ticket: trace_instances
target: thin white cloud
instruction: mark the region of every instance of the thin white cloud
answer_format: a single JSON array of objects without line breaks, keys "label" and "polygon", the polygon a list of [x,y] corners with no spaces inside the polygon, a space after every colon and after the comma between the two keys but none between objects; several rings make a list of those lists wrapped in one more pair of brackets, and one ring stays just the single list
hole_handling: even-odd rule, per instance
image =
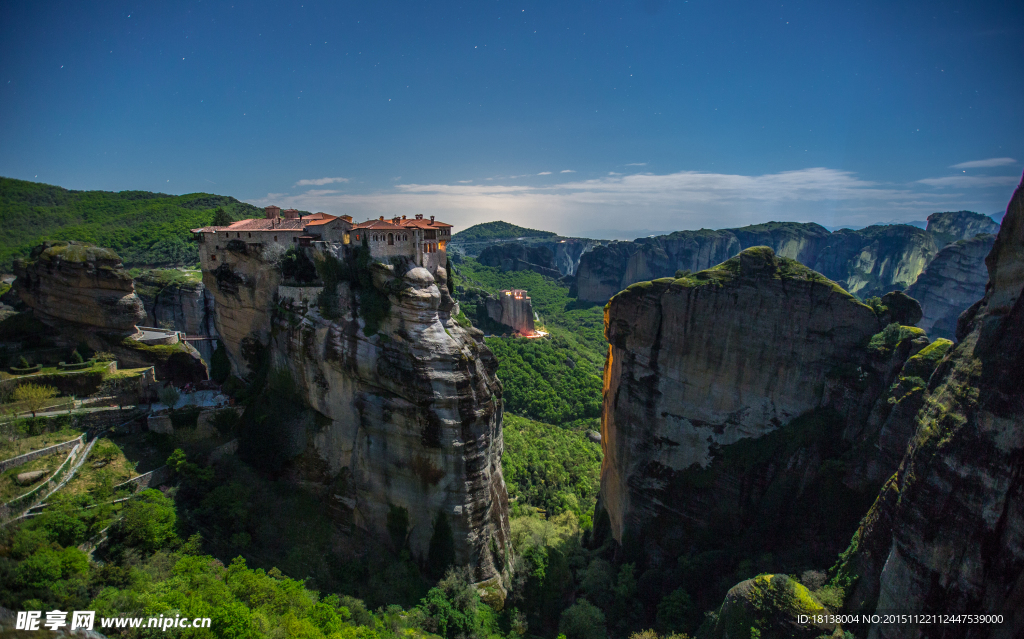
[{"label": "thin white cloud", "polygon": [[626,166],[645,166],[648,164],[645,162],[641,163],[628,163],[624,165]]},{"label": "thin white cloud", "polygon": [[305,192],[304,195],[314,197],[338,193],[342,192],[338,190],[326,189],[313,189]]},{"label": "thin white cloud", "polygon": [[986,187],[997,185],[1012,188],[1017,178],[996,177],[961,181],[969,176],[953,176],[962,182],[953,183],[944,178],[931,178],[907,184],[885,184],[860,178],[852,172],[819,167],[759,175],[746,175],[684,171],[668,174],[612,174],[596,179],[580,179],[542,185],[511,184],[508,177],[496,177],[487,183],[403,184],[375,193],[331,193],[312,191],[296,195],[270,194],[251,203],[264,206],[270,203],[307,210],[318,210],[368,219],[400,213],[435,215],[461,229],[480,222],[500,219],[524,226],[547,229],[565,234],[585,236],[587,229],[616,228],[627,218],[634,228],[685,229],[733,227],[772,220],[815,221],[829,226],[862,225],[893,220],[921,220],[934,211],[967,209],[989,212],[1004,204],[1006,194]]},{"label": "thin white cloud", "polygon": [[569,173],[574,173],[577,171],[573,170],[561,170],[560,173],[564,173],[562,174]]},{"label": "thin white cloud", "polygon": [[458,183],[463,184],[469,184],[473,182],[473,180],[459,180]]},{"label": "thin white cloud", "polygon": [[1016,164],[1017,160],[1007,157],[1001,158],[993,158],[981,160],[969,161],[953,165],[949,168],[959,169],[982,168],[988,168]]},{"label": "thin white cloud", "polygon": [[336,183],[344,183],[349,182],[349,178],[339,177],[323,177],[325,178],[309,179],[302,179],[295,183],[294,187],[305,186],[321,186]]},{"label": "thin white cloud", "polygon": [[553,173],[550,171],[542,171],[544,172],[539,172],[537,175],[539,176],[550,175]]},{"label": "thin white cloud", "polygon": [[934,187],[965,188],[980,188],[1006,186],[1012,186],[1018,184],[1019,178],[1012,176],[978,176],[957,175],[948,177],[923,179],[916,182]]}]

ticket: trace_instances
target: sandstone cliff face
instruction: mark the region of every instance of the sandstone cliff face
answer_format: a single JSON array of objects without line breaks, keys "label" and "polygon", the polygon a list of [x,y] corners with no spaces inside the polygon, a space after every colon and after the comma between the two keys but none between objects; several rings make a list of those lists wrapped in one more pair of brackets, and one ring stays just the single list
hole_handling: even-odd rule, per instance
[{"label": "sandstone cliff face", "polygon": [[443,516],[453,530],[455,561],[472,567],[478,581],[489,581],[499,587],[509,559],[508,501],[500,464],[503,445],[501,385],[494,375],[498,365],[476,330],[463,328],[451,319],[455,304],[448,292],[444,272],[370,264],[375,289],[389,298],[391,309],[375,334],[368,336],[359,295],[345,281],[337,286],[337,316],[325,319],[314,305],[275,301],[275,267],[255,250],[230,255],[230,265],[203,275],[216,300],[218,330],[232,359],[245,371],[262,344],[274,375],[287,374],[302,402],[316,411],[314,418],[273,425],[287,432],[285,443],[294,462],[291,473],[324,495],[325,502],[338,513],[339,520],[387,540],[389,518],[403,511],[408,522],[407,544],[414,557],[426,561],[436,519]]},{"label": "sandstone cliff face", "polygon": [[[157,271],[153,274],[144,274],[135,281],[136,291],[143,303],[146,313],[145,325],[150,326],[168,328],[183,332],[190,336],[216,336],[213,294],[208,291],[202,281],[173,281],[167,284]],[[195,341],[193,344],[205,361],[209,364],[216,342],[212,340]]]},{"label": "sandstone cliff face", "polygon": [[260,344],[268,344],[271,325],[271,315],[274,307],[277,290],[282,278],[274,257],[256,245],[232,244],[222,253],[221,264],[214,270],[203,270],[203,287],[213,295],[215,310],[215,329],[224,344],[234,371],[243,377],[251,373],[249,360],[243,354],[242,344],[248,339]]},{"label": "sandstone cliff face", "polygon": [[68,322],[113,333],[135,333],[136,325],[143,323],[145,312],[142,302],[135,293],[132,279],[123,269],[122,262],[114,251],[79,242],[45,242],[33,250],[28,259],[15,261],[15,287],[21,300],[32,309],[41,320],[51,322]]},{"label": "sandstone cliff face", "polygon": [[813,223],[790,223],[771,222],[763,224],[754,225],[731,230],[740,242],[741,247],[745,249],[754,246],[770,246],[777,255],[798,261],[806,265],[813,264],[830,237],[829,231],[820,225]]},{"label": "sandstone cliff face", "polygon": [[995,240],[995,235],[979,235],[970,239],[957,241],[942,248],[905,293],[921,302],[924,317],[918,325],[931,336],[952,339],[955,335],[957,318],[974,303],[983,297],[988,279],[988,274],[984,261]]},{"label": "sandstone cliff face", "polygon": [[505,271],[531,270],[550,277],[557,278],[562,276],[555,264],[553,251],[545,246],[529,246],[516,242],[507,242],[486,247],[479,254],[478,261],[485,266],[497,267]]},{"label": "sandstone cliff face", "polygon": [[[530,237],[521,238],[515,242],[531,249],[548,249],[552,255],[552,263],[550,267],[558,271],[560,276],[571,276],[575,274],[582,256],[589,251],[605,242],[592,239],[554,236],[540,238]],[[483,241],[465,242],[456,235],[449,247],[468,256],[478,256],[492,246],[499,246],[509,242],[505,241]]]},{"label": "sandstone cliff face", "polygon": [[604,302],[617,292],[636,282],[671,276],[678,270],[698,271],[709,268],[752,246],[769,246],[777,255],[796,260],[826,275],[862,298],[905,288],[914,281],[937,250],[933,235],[919,228],[901,225],[872,227],[855,231],[845,229],[832,233],[818,224],[770,222],[736,229],[687,231],[629,242],[620,242],[598,248],[582,256],[574,287],[581,301]]},{"label": "sandstone cliff face", "polygon": [[[855,231],[844,228],[832,234],[818,224],[770,222],[736,229],[688,231],[630,242],[617,242],[594,250],[581,257],[574,289],[581,301],[603,302],[632,283],[673,275],[678,270],[698,271],[715,265],[752,246],[769,246],[778,255],[796,260],[822,273],[862,299],[904,289],[914,282],[942,245],[959,238],[905,225],[874,226]],[[935,227],[967,234],[968,229],[987,227],[984,222],[971,217],[991,219],[977,214],[937,214]]]},{"label": "sandstone cliff face", "polygon": [[535,329],[534,318],[531,299],[522,292],[518,297],[513,290],[508,295],[501,293],[496,297],[489,297],[486,301],[487,312],[490,319],[525,335],[533,334]]},{"label": "sandstone cliff face", "polygon": [[871,226],[855,231],[841,229],[831,234],[812,266],[816,270],[839,283],[850,292],[863,299],[872,296],[878,296],[893,290],[902,290],[914,282],[938,250],[933,236],[925,230],[909,225]]},{"label": "sandstone cliff face", "polygon": [[947,237],[945,241],[968,240],[979,234],[996,234],[999,230],[999,224],[989,216],[969,211],[950,212],[934,213],[928,217],[927,231]]},{"label": "sandstone cliff face", "polygon": [[[614,537],[627,545],[642,537],[654,558],[675,556],[711,525],[715,510],[738,525],[748,504],[766,494],[775,476],[786,472],[788,462],[805,485],[813,480],[814,457],[827,451],[809,448],[764,470],[758,477],[722,462],[743,443],[764,438],[801,416],[829,405],[862,420],[910,350],[910,343],[880,359],[874,369],[864,354],[864,343],[881,328],[874,311],[819,274],[764,247],[750,248],[715,268],[679,279],[668,278],[634,285],[613,298],[606,308],[606,333],[610,346],[606,365],[602,432],[603,460],[600,505],[607,512]],[[812,440],[828,430],[837,441],[848,428],[842,417],[830,413],[817,423],[794,427]],[[838,369],[848,364],[850,374]]]},{"label": "sandstone cliff face", "polygon": [[870,629],[870,637],[911,637],[925,631],[935,637],[1019,637],[1024,628],[1024,376],[1024,187],[1015,193],[987,261],[989,282],[984,299],[963,314],[957,336],[961,340],[932,375],[924,404],[917,416],[917,431],[897,473],[889,481],[865,519],[841,565],[838,576],[852,585],[845,604],[849,610],[942,613],[955,610],[965,613],[1003,613],[1008,621],[1000,627],[925,627],[878,625]]},{"label": "sandstone cliff face", "polygon": [[575,274],[583,254],[596,247],[600,243],[589,239],[570,238],[556,240],[552,245],[547,245],[553,251],[555,266],[563,276],[571,276]]}]

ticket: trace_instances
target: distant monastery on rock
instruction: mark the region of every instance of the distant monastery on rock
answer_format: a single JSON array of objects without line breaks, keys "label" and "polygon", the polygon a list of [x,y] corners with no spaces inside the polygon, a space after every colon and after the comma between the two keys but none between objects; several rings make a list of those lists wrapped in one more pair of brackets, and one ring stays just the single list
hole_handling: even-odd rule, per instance
[{"label": "distant monastery on rock", "polygon": [[265,218],[240,220],[227,226],[214,226],[192,229],[195,238],[200,244],[200,258],[204,269],[215,270],[230,242],[278,246],[285,250],[292,247],[312,247],[338,255],[352,244],[361,245],[365,240],[373,258],[405,257],[432,272],[446,264],[446,245],[451,239],[452,225],[437,221],[431,216],[429,220],[418,214],[414,218],[396,217],[387,220],[382,216],[378,219],[355,224],[351,216],[345,215],[338,217],[323,213],[301,216],[296,209],[283,210],[276,206],[267,206]]}]

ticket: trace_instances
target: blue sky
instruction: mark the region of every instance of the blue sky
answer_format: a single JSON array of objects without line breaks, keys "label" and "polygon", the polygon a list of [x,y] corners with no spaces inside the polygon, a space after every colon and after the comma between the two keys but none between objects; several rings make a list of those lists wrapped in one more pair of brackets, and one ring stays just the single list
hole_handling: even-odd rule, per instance
[{"label": "blue sky", "polygon": [[933,211],[968,209],[992,213],[1004,208],[1024,164],[1024,2],[751,2],[666,0],[558,2],[55,2],[37,1],[0,3],[0,174],[81,189],[214,192],[248,201],[363,216],[427,212],[462,226],[495,218],[582,236],[595,229],[718,228],[775,219],[819,222],[830,226],[920,220]]}]

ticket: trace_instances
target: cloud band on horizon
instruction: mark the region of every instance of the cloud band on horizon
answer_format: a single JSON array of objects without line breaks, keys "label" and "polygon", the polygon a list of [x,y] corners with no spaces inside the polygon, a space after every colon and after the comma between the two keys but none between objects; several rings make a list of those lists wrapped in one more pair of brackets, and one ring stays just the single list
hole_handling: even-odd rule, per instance
[{"label": "cloud band on horizon", "polygon": [[399,184],[392,191],[361,194],[310,191],[299,195],[270,194],[250,202],[264,206],[270,204],[369,218],[395,214],[432,214],[459,227],[497,219],[583,237],[587,228],[613,228],[620,226],[675,229],[724,228],[769,221],[815,221],[829,226],[862,225],[894,220],[920,220],[935,211],[969,209],[988,213],[1004,205],[1009,195],[991,187],[1011,188],[1019,179],[1009,176],[967,179],[928,178],[909,184],[885,184],[861,179],[851,171],[815,167],[761,175],[746,175],[685,171],[668,174],[638,173],[543,185],[471,184]]}]

